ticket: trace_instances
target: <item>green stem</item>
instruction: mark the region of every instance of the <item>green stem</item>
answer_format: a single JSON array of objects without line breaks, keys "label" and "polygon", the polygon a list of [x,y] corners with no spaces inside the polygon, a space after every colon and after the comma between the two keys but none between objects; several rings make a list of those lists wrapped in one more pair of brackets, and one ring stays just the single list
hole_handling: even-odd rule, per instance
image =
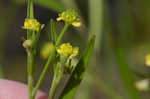
[{"label": "green stem", "polygon": [[33,81],[33,69],[32,68],[34,63],[33,62],[33,57],[34,57],[32,53],[28,52],[27,61],[28,77],[28,86],[29,90],[28,88],[29,92],[29,99],[32,99],[32,96],[33,84],[34,86]]},{"label": "green stem", "polygon": [[[95,34],[97,39],[96,38],[95,50],[96,52],[100,52],[99,51],[101,44],[102,35],[103,23],[103,14],[104,4],[104,0],[89,0],[89,16],[90,28],[89,32],[91,32]],[[98,9],[100,10],[97,10]]]},{"label": "green stem", "polygon": [[[33,91],[32,96],[33,97],[35,97],[36,94],[38,90],[40,85],[42,82],[47,71],[49,67],[49,63],[50,64],[52,60],[55,55],[55,49],[54,47],[52,53],[49,57],[47,63],[46,63],[42,72],[36,85]],[[35,98],[33,98],[33,99],[34,99]]]},{"label": "green stem", "polygon": [[67,24],[66,23],[58,38],[56,42],[56,46],[53,48],[52,52],[49,57],[47,62],[46,63],[42,72],[36,85],[33,91],[32,95],[33,99],[34,99],[35,96],[39,88],[40,84],[41,84],[48,69],[52,60],[54,57],[56,53],[56,48],[60,43],[61,42],[65,32],[68,30],[66,29],[70,26]]},{"label": "green stem", "polygon": [[129,95],[129,99],[141,99],[139,93],[135,87],[134,84],[133,74],[130,68],[130,66],[129,66],[124,53],[123,50],[120,45],[120,42],[116,45],[115,50],[116,57],[118,64],[119,65],[117,65],[120,71],[120,76],[121,76],[125,87]]},{"label": "green stem", "polygon": [[69,26],[70,25],[66,23],[58,38],[57,39],[56,43],[56,47],[59,45],[64,35],[64,34],[68,28]]},{"label": "green stem", "polygon": [[[64,66],[66,61],[62,60],[64,61],[56,62],[56,66],[54,62],[54,68],[53,66],[54,70],[54,78],[53,78],[51,87],[49,93],[49,99],[54,99],[56,92],[57,89],[60,83],[64,73],[64,67],[62,66]],[[61,60],[61,59],[60,58],[60,60]]]},{"label": "green stem", "polygon": [[27,15],[27,18],[33,19],[34,17],[33,2],[33,0],[28,0]]},{"label": "green stem", "polygon": [[[33,99],[32,96],[33,87],[34,83],[33,80],[34,82],[33,77],[33,68],[35,64],[34,60],[35,60],[34,54],[34,50],[31,50],[27,52],[27,63],[28,77],[28,85],[29,95],[29,99]],[[34,0],[28,0],[27,16],[27,18],[31,19],[34,18],[33,2],[33,1]],[[32,34],[33,31],[29,30],[28,30],[27,31],[27,39],[31,39],[32,37],[33,32]]]},{"label": "green stem", "polygon": [[64,74],[57,76],[59,77],[54,76],[51,87],[49,94],[49,99],[54,99],[55,94],[60,82],[62,78],[62,75]]}]

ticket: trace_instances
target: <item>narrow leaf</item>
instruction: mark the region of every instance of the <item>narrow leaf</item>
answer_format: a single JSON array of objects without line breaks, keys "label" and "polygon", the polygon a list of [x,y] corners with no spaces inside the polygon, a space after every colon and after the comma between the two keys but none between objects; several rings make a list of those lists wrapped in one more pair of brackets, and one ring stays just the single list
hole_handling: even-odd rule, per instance
[{"label": "narrow leaf", "polygon": [[118,65],[117,65],[120,71],[120,74],[124,83],[124,85],[129,95],[129,99],[140,99],[139,94],[136,89],[134,85],[133,74],[129,67],[128,62],[127,64],[126,58],[122,50],[123,49],[119,47],[121,46],[117,46],[116,49],[116,56],[118,63]]},{"label": "narrow leaf", "polygon": [[[59,12],[64,10],[65,8],[62,2],[60,1],[62,0],[34,0],[36,4],[49,9],[52,10]],[[26,0],[12,0],[15,2],[19,4],[23,4]]]},{"label": "narrow leaf", "polygon": [[88,45],[80,59],[79,62],[76,67],[67,83],[63,91],[62,92],[62,93],[59,98],[60,99],[72,99],[76,92],[84,76],[86,68],[87,68],[89,60],[93,51],[95,42],[95,36],[92,36],[92,37],[89,42]]}]

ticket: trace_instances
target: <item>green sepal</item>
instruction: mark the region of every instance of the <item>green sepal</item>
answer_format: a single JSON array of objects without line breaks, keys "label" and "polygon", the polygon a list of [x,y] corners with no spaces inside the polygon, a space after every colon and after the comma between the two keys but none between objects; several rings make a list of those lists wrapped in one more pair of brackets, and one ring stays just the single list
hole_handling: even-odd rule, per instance
[{"label": "green sepal", "polygon": [[67,60],[64,66],[65,70],[64,68],[64,74],[71,74],[77,65],[78,61],[78,59],[74,57],[75,58],[69,59]]}]

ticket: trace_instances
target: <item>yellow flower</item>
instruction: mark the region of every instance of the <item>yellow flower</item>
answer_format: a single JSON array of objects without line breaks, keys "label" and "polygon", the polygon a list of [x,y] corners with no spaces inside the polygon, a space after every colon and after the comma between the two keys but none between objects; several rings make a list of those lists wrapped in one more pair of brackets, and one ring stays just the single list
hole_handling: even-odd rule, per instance
[{"label": "yellow flower", "polygon": [[59,13],[59,18],[58,16],[57,21],[61,21],[62,20],[67,23],[70,24],[71,24],[76,27],[80,27],[82,24],[80,21],[79,17],[76,11],[69,9],[71,10],[67,10],[63,12],[60,14]]},{"label": "yellow flower", "polygon": [[57,50],[57,52],[61,55],[69,57],[69,59],[73,59],[71,58],[74,57],[78,55],[78,53],[79,49],[77,47],[75,48],[72,47],[70,43],[65,43],[61,45]]},{"label": "yellow flower", "polygon": [[150,54],[148,54],[145,58],[145,64],[148,66],[150,66]]},{"label": "yellow flower", "polygon": [[39,31],[40,23],[35,19],[25,19],[25,20],[24,24],[23,29],[27,29],[35,31]]},{"label": "yellow flower", "polygon": [[78,55],[79,49],[80,48],[76,47],[74,49],[73,47],[72,53],[69,57],[69,59],[73,59],[71,58],[74,57]]}]

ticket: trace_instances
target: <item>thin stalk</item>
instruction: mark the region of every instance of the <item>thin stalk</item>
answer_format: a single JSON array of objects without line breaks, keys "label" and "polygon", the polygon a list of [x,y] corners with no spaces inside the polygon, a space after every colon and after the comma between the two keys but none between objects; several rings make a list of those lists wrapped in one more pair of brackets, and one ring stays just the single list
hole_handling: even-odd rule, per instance
[{"label": "thin stalk", "polygon": [[62,78],[63,78],[64,72],[64,67],[63,67],[65,63],[66,60],[62,60],[64,61],[59,62],[61,63],[57,62],[56,65],[54,63],[54,77],[53,78],[51,87],[49,93],[49,98],[47,99],[54,99],[57,89],[58,88]]},{"label": "thin stalk", "polygon": [[32,99],[32,95],[33,85],[33,75],[32,70],[33,72],[32,67],[33,62],[32,64],[33,54],[32,56],[30,52],[28,52],[27,57],[27,63],[28,77],[28,85],[29,95],[29,99]]},{"label": "thin stalk", "polygon": [[55,94],[59,84],[61,80],[61,78],[56,79],[58,78],[54,78],[52,83],[52,87],[51,87],[49,95],[49,99],[54,99]]},{"label": "thin stalk", "polygon": [[66,23],[58,38],[57,39],[56,43],[56,47],[59,45],[64,35],[64,34],[68,28],[69,26],[70,25]]},{"label": "thin stalk", "polygon": [[[62,78],[62,75],[64,74],[60,75],[59,76],[59,77],[54,76],[50,90],[49,95],[49,99],[54,99],[56,91],[59,85]],[[55,73],[55,75],[56,75],[56,74]]]},{"label": "thin stalk", "polygon": [[[49,57],[47,63],[46,63],[42,72],[36,85],[33,91],[32,96],[32,97],[35,97],[36,94],[40,86],[40,85],[42,82],[47,71],[51,62],[55,55],[55,51],[56,49],[54,47],[52,53]],[[34,99],[35,98],[33,98],[33,99]]]},{"label": "thin stalk", "polygon": [[40,84],[41,84],[48,69],[52,60],[55,56],[56,52],[56,48],[60,43],[61,42],[65,32],[66,32],[69,26],[70,25],[66,24],[65,25],[58,38],[56,42],[56,46],[53,48],[52,52],[49,57],[47,62],[46,63],[42,72],[36,85],[33,91],[32,96],[32,97],[36,97],[35,96],[39,88]]},{"label": "thin stalk", "polygon": [[125,87],[129,95],[129,99],[140,99],[140,97],[139,93],[135,87],[134,85],[133,74],[131,70],[130,71],[130,66],[128,64],[122,48],[121,48],[120,44],[117,44],[115,48],[116,60],[117,58],[118,65],[117,65],[120,71],[120,76],[121,76]]},{"label": "thin stalk", "polygon": [[34,13],[33,4],[33,0],[28,0],[27,15],[27,18],[31,18],[30,19],[34,18]]},{"label": "thin stalk", "polygon": [[[34,57],[35,59],[33,51],[35,50],[31,50],[27,52],[27,63],[28,77],[28,85],[29,95],[29,99],[33,99],[32,96],[33,87],[34,83],[33,80],[34,82],[33,77],[33,68],[35,64],[34,59],[35,61]],[[27,18],[31,19],[34,18],[33,2],[33,1],[34,0],[28,0],[27,14]],[[27,30],[27,39],[31,39],[32,37],[33,31],[29,30]]]},{"label": "thin stalk", "polygon": [[[90,28],[89,32],[94,33],[96,36],[96,43],[95,48],[96,52],[98,52],[100,48],[101,44],[102,33],[103,23],[103,11],[104,7],[103,4],[104,6],[104,1],[102,0],[89,0],[89,16]],[[97,10],[98,9],[100,10]]]}]

